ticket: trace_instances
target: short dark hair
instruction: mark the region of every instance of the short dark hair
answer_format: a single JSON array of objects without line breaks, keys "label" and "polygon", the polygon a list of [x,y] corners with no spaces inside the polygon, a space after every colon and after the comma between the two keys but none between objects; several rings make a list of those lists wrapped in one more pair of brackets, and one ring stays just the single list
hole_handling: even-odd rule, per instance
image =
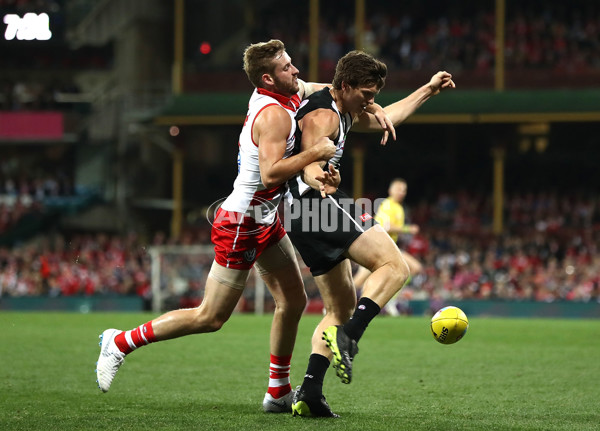
[{"label": "short dark hair", "polygon": [[275,70],[275,63],[272,61],[285,51],[285,46],[283,42],[276,39],[269,40],[271,41],[257,43],[250,45],[245,49],[243,56],[243,68],[252,84],[258,88],[263,87],[262,76],[265,73],[273,75]]},{"label": "short dark hair", "polygon": [[382,62],[376,59],[371,55],[363,51],[354,50],[343,56],[337,63],[335,74],[332,84],[334,89],[341,89],[343,81],[354,88],[361,86],[369,86],[376,85],[379,90],[385,85],[385,80],[387,73],[387,66]]}]

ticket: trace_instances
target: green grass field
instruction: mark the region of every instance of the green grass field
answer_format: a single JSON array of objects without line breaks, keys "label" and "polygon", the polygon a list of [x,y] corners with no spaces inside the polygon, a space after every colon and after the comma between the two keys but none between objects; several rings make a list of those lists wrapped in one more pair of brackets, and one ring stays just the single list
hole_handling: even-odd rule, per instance
[{"label": "green grass field", "polygon": [[[343,416],[338,419],[314,419],[262,413],[261,404],[268,380],[268,334],[271,316],[235,315],[219,333],[193,336],[147,346],[129,356],[117,375],[110,392],[103,395],[96,386],[94,368],[98,353],[98,334],[107,327],[129,329],[154,317],[146,314],[76,314],[2,312],[0,316],[0,430],[8,430],[300,430],[400,430],[600,430],[600,383],[600,321],[587,320],[543,320],[471,318],[469,332],[458,344],[447,346],[437,344],[429,333],[428,319],[377,317],[361,341],[361,351],[355,359],[353,384],[343,386],[330,369],[325,382],[325,393],[333,410]],[[319,316],[304,316],[292,364],[292,385],[301,383],[310,350],[309,339]]]}]

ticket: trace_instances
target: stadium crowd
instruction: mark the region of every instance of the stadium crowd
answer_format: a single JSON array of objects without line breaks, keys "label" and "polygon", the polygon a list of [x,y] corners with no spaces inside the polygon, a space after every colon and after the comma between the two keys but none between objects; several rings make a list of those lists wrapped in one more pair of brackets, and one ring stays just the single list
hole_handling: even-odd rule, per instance
[{"label": "stadium crowd", "polygon": [[1,269],[0,288],[3,295],[21,296],[26,295],[43,295],[56,296],[110,294],[136,294],[142,296],[146,294],[149,287],[149,258],[135,235],[124,236],[100,234],[92,235],[82,234],[68,239],[60,235],[40,237],[35,242],[17,247],[11,250],[7,248],[0,248],[0,265]]},{"label": "stadium crowd", "polygon": [[600,256],[597,251],[600,244],[600,209],[598,199],[592,194],[560,195],[556,193],[518,193],[508,197],[505,212],[505,235],[497,237],[491,233],[492,204],[489,198],[476,197],[464,192],[451,195],[441,193],[435,205],[418,205],[412,212],[412,221],[424,227],[425,235],[418,235],[406,241],[406,247],[412,254],[421,258],[425,265],[425,276],[418,278],[402,292],[407,296],[415,295],[419,297],[440,295],[449,298],[494,298],[551,301],[560,299],[586,301],[600,298]]},{"label": "stadium crowd", "polygon": [[28,171],[17,167],[18,163],[15,158],[7,157],[0,164],[0,235],[6,232],[12,227],[16,226],[26,215],[43,213],[47,204],[52,204],[56,199],[74,197],[76,193],[73,184],[72,178],[61,169],[32,169]]},{"label": "stadium crowd", "polygon": [[[437,71],[450,70],[456,74],[462,70],[489,71],[493,68],[495,51],[495,14],[493,2],[437,3],[437,8],[421,2],[413,2],[409,8],[404,2],[369,2],[365,27],[364,48],[394,69]],[[571,2],[568,9],[561,1],[547,1],[522,4],[508,3],[507,8],[505,36],[505,65],[508,70],[533,69],[558,70],[580,73],[600,69],[600,8],[588,2]],[[354,47],[355,29],[352,8],[339,8],[335,3],[321,2],[319,34],[320,44],[320,70],[334,70],[337,59]],[[268,36],[265,31],[286,42],[297,66],[302,70],[308,70],[308,31],[297,24],[296,15],[277,9],[259,14],[252,36],[261,40]]]},{"label": "stadium crowd", "polygon": [[[506,234],[497,237],[491,233],[491,204],[489,200],[463,193],[440,194],[432,204],[420,203],[406,208],[411,220],[421,226],[421,233],[411,238],[406,238],[405,247],[424,263],[425,273],[416,277],[399,293],[403,299],[487,299],[553,301],[600,301],[600,202],[595,198],[583,196],[572,198],[554,193],[533,193],[512,195],[506,202]],[[161,232],[149,240],[133,233],[126,236],[103,234],[76,234],[70,237],[59,235],[45,236],[14,248],[0,248],[0,294],[12,296],[39,295],[102,295],[111,294],[138,295],[148,299],[150,295],[150,265],[149,246],[171,244],[210,244],[208,226],[187,232],[179,239],[168,238]],[[171,262],[166,271],[175,274],[183,268],[190,273],[185,275],[195,296],[201,291],[206,273],[206,257],[191,258],[187,256]],[[181,293],[176,284],[168,287],[174,293]],[[307,282],[310,296],[315,293]]]},{"label": "stadium crowd", "polygon": [[[414,278],[400,293],[404,299],[463,298],[551,301],[560,300],[585,301],[600,300],[600,202],[590,195],[564,195],[551,192],[507,195],[505,213],[505,234],[498,237],[491,234],[492,204],[489,198],[459,192],[440,194],[437,198],[407,206],[411,221],[421,227],[421,233],[404,241],[404,246],[424,263],[425,273]],[[150,263],[148,246],[170,244],[209,244],[209,229],[205,226],[178,239],[169,239],[160,233],[149,239],[136,235],[91,234],[47,235],[13,247],[0,246],[0,296],[49,295],[53,296],[121,294],[150,297]],[[495,46],[493,2],[438,3],[439,8],[414,0],[409,8],[402,2],[371,1],[366,19],[365,48],[385,61],[391,68],[409,71],[446,69],[458,74],[462,70],[487,72],[493,67]],[[567,9],[560,0],[507,4],[505,56],[507,70],[533,69],[577,72],[600,71],[600,7],[592,2],[573,0]],[[0,110],[58,109],[56,94],[80,92],[71,81],[39,81],[17,74],[22,70],[33,68],[58,72],[75,69],[107,69],[111,63],[109,51],[81,49],[77,55],[53,55],[53,51],[43,47],[34,57],[30,52],[14,50],[3,65],[15,73],[1,76]],[[44,198],[73,194],[73,186],[58,173],[31,177],[18,175],[0,167],[0,239],[29,212],[44,212]],[[291,12],[278,8],[257,11],[250,37],[254,40],[277,38],[285,41],[296,65],[304,72],[308,70],[308,34],[305,22],[297,19],[299,15],[308,16],[304,2]],[[333,71],[338,58],[354,47],[353,8],[340,8],[338,3],[322,1],[320,15],[320,70]],[[0,0],[0,9],[21,13],[33,10],[60,11],[61,2],[49,0]],[[204,271],[189,274],[196,292],[201,290]],[[232,57],[230,66],[239,71],[239,57]],[[185,266],[174,263],[168,270],[175,273]]]},{"label": "stadium crowd", "polygon": [[49,175],[33,179],[21,178],[17,180],[11,177],[0,177],[0,235],[6,232],[12,227],[16,226],[25,216],[33,214],[42,214],[46,205],[51,198],[75,196],[70,183],[62,176],[57,176]]}]

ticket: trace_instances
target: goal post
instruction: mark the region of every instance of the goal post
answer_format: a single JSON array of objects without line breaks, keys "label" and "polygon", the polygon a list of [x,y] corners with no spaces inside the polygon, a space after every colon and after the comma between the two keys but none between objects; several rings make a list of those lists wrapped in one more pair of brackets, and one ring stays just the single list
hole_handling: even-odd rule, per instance
[{"label": "goal post", "polygon": [[[151,274],[152,312],[158,313],[173,309],[199,304],[204,295],[204,288],[214,257],[214,249],[212,245],[167,245],[163,246],[150,246],[148,250],[151,260]],[[251,297],[254,303],[254,313],[263,314],[265,310],[266,291],[264,283],[256,270],[252,269],[241,300]]]}]

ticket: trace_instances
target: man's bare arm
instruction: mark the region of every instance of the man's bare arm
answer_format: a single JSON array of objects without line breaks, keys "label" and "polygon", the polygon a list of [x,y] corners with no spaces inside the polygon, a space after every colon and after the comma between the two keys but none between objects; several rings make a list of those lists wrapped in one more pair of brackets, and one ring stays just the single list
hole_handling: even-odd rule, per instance
[{"label": "man's bare arm", "polygon": [[[383,108],[383,109],[395,127],[403,122],[427,101],[433,96],[446,89],[451,88],[455,88],[455,84],[452,80],[452,75],[447,72],[443,71],[435,74],[428,83],[424,85],[406,97]],[[382,131],[381,122],[367,111],[358,116],[357,120],[354,124],[352,130],[362,132]],[[371,111],[370,107],[366,110]]]},{"label": "man's bare arm", "polygon": [[286,143],[291,126],[291,118],[280,106],[273,106],[265,108],[256,120],[252,130],[253,140],[258,146],[261,179],[266,188],[270,188],[280,185],[299,172],[310,163],[321,160],[327,160],[335,154],[335,147],[331,141],[322,141],[308,149],[288,158],[283,158],[286,148]]},{"label": "man's bare arm", "polygon": [[[309,113],[301,120],[300,125],[302,132],[302,152],[306,151],[319,143],[324,137],[332,140],[336,138],[339,132],[339,119],[336,113],[328,109],[318,109]],[[315,162],[306,166],[303,170],[303,181],[311,187],[317,190],[321,190],[322,182],[316,178],[323,176],[323,172],[324,162]]]},{"label": "man's bare arm", "polygon": [[299,90],[301,99],[305,99],[315,92],[319,91],[326,87],[331,86],[331,84],[320,83],[308,82],[298,79],[298,83],[300,91]]}]

